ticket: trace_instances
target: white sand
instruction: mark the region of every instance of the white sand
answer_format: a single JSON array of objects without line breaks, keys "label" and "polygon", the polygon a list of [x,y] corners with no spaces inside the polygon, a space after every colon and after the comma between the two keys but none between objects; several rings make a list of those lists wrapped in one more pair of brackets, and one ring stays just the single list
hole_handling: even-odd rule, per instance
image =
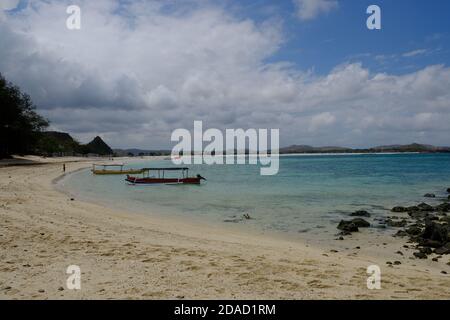
[{"label": "white sand", "polygon": [[[299,242],[247,234],[218,227],[209,227],[125,212],[75,200],[55,189],[51,181],[62,174],[61,162],[34,166],[0,167],[0,299],[128,299],[165,299],[169,298],[202,299],[223,299],[227,298],[260,299],[450,299],[450,275],[440,274],[441,269],[449,272],[448,257],[443,257],[440,262],[410,260],[411,250],[403,257],[393,254],[399,246],[373,244],[362,234],[354,241],[363,247],[379,248],[377,253],[372,255],[373,250],[340,250],[336,252],[308,247]],[[368,290],[366,284],[366,267],[377,263],[382,269],[382,290]],[[68,290],[66,286],[66,267],[77,264],[81,269],[81,290]],[[70,162],[78,159],[51,159],[52,162],[65,161],[70,171],[89,166],[89,162]],[[400,259],[402,265],[389,267],[384,263]],[[353,249],[354,244],[350,240],[346,245]]]}]

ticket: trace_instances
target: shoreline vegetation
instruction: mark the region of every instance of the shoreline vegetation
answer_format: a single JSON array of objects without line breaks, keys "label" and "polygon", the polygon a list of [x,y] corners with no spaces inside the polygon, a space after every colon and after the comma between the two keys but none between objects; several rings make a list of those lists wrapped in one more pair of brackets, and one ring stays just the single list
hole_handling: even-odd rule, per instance
[{"label": "shoreline vegetation", "polygon": [[[25,157],[35,163],[46,162],[40,165],[0,167],[0,216],[2,221],[0,234],[1,260],[0,299],[24,298],[37,299],[124,299],[308,299],[447,299],[450,295],[450,276],[440,273],[447,267],[444,258],[434,261],[430,259],[411,258],[416,249],[403,238],[370,239],[362,230],[344,241],[335,241],[346,245],[340,250],[317,248],[302,243],[233,231],[216,226],[193,225],[188,222],[136,214],[81,201],[56,190],[52,182],[62,176],[61,164],[66,163],[68,173],[90,166],[97,159],[75,158],[53,158]],[[65,286],[67,265],[80,265],[82,274],[82,290],[67,290]],[[367,267],[374,264],[379,265],[382,271],[382,290],[367,290]],[[404,255],[394,253],[402,243],[411,247],[402,249]],[[375,255],[370,248],[379,250]]]}]

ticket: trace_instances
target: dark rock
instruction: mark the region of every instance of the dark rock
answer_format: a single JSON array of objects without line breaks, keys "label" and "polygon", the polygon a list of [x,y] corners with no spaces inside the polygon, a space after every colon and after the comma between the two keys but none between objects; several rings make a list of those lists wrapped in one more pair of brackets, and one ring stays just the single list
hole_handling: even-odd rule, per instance
[{"label": "dark rock", "polygon": [[58,290],[59,291],[64,291],[64,288],[63,287],[59,287]]},{"label": "dark rock", "polygon": [[418,211],[408,211],[408,215],[412,218],[418,220],[426,218],[428,215],[428,213],[426,212],[420,211],[416,210]]},{"label": "dark rock", "polygon": [[394,261],[393,265],[394,264],[395,265],[399,265],[402,263],[399,261]]},{"label": "dark rock", "polygon": [[408,212],[420,211],[419,207],[417,206],[409,206],[411,207],[407,207],[406,210]]},{"label": "dark rock", "polygon": [[448,234],[447,227],[441,224],[434,222],[430,222],[426,224],[425,229],[422,235],[423,239],[428,239],[440,242],[444,245],[448,240]]},{"label": "dark rock", "polygon": [[370,213],[364,210],[360,210],[356,211],[352,213],[351,212],[351,216],[367,217],[370,217],[371,216]]},{"label": "dark rock", "polygon": [[408,232],[407,232],[403,230],[400,230],[393,236],[398,237],[403,237],[408,236]]},{"label": "dark rock", "polygon": [[434,209],[431,205],[424,203],[422,203],[417,206],[418,207],[420,211],[430,212],[434,211]]},{"label": "dark rock", "polygon": [[448,188],[447,191],[447,193],[450,193],[450,188]]},{"label": "dark rock", "polygon": [[403,253],[400,251],[398,251],[395,253],[403,256]]},{"label": "dark rock", "polygon": [[253,218],[247,213],[243,215],[243,218],[249,220],[250,220]]},{"label": "dark rock", "polygon": [[428,193],[424,195],[424,197],[431,198],[435,198],[436,196],[436,195],[432,193]]},{"label": "dark rock", "polygon": [[440,218],[439,221],[449,224],[450,224],[450,216],[444,216]]},{"label": "dark rock", "polygon": [[347,221],[341,220],[337,227],[340,230],[351,233],[352,232],[358,232],[359,230],[357,225],[352,222],[354,221]]},{"label": "dark rock", "polygon": [[416,226],[411,226],[405,231],[410,235],[418,235],[422,233],[422,229],[420,227]]},{"label": "dark rock", "polygon": [[409,210],[405,207],[399,206],[395,207],[390,210],[393,212],[401,213],[402,212],[406,212]]},{"label": "dark rock", "polygon": [[351,219],[351,223],[355,224],[357,227],[362,228],[366,228],[370,227],[370,223],[365,220],[361,218],[356,218],[352,220]]},{"label": "dark rock", "polygon": [[447,245],[441,247],[434,250],[434,253],[441,255],[444,254],[450,254],[450,243],[445,244]]},{"label": "dark rock", "polygon": [[441,274],[447,274],[447,272],[445,271],[441,271]]},{"label": "dark rock", "polygon": [[424,240],[419,240],[419,244],[420,246],[434,248],[438,248],[442,246],[442,243],[438,241],[427,239],[422,239]]},{"label": "dark rock", "polygon": [[434,257],[436,258],[432,258],[432,261],[437,262],[439,261],[438,258]]},{"label": "dark rock", "polygon": [[423,247],[419,249],[420,252],[425,254],[428,255],[432,253],[432,250],[429,248],[427,247]]},{"label": "dark rock", "polygon": [[387,260],[386,264],[391,265],[392,265],[392,262],[388,261]]},{"label": "dark rock", "polygon": [[445,202],[440,204],[435,207],[435,210],[441,212],[450,212],[450,203]]},{"label": "dark rock", "polygon": [[421,252],[414,252],[413,254],[416,258],[423,259],[427,259],[427,255]]}]

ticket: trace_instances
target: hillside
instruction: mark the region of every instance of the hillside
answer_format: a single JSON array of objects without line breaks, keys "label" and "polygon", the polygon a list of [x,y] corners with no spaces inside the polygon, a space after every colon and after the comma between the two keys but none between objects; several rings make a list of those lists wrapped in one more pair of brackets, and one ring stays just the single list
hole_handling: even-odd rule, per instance
[{"label": "hillside", "polygon": [[81,144],[70,136],[68,133],[52,131],[41,132],[36,148],[36,153],[44,155],[73,155],[77,154],[82,155],[90,154],[103,155],[110,155],[114,154],[113,150],[99,137],[94,138],[91,142],[85,145]]},{"label": "hillside", "polygon": [[98,136],[86,145],[86,148],[88,152],[89,153],[101,155],[110,155],[114,154],[113,150]]}]

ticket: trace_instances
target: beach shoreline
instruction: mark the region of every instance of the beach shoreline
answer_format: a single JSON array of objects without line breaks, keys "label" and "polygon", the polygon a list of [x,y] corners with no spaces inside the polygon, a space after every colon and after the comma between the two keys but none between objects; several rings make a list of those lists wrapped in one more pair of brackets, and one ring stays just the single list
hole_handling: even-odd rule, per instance
[{"label": "beach shoreline", "polygon": [[[221,228],[140,215],[74,199],[55,189],[54,182],[62,177],[62,161],[67,164],[67,174],[88,167],[93,159],[66,158],[38,165],[0,167],[1,195],[0,217],[2,221],[1,226],[0,299],[200,299],[384,299],[449,299],[450,277],[439,273],[445,265],[399,257],[402,265],[387,267],[385,256],[367,256],[360,250],[354,250],[350,241],[348,250],[335,252],[321,248],[314,248],[301,243]],[[65,285],[68,276],[66,270],[68,265],[79,265],[82,273],[82,290],[68,290]],[[382,290],[367,289],[367,266],[377,264],[382,270]],[[365,241],[361,235],[357,241]]]}]

